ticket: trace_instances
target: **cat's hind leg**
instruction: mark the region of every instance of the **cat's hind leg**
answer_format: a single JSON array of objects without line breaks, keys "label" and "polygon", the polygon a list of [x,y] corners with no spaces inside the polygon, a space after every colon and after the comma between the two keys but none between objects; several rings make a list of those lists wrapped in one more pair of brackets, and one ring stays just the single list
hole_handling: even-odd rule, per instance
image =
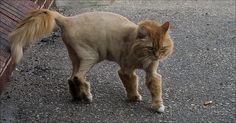
[{"label": "cat's hind leg", "polygon": [[129,71],[124,69],[120,69],[118,72],[120,79],[121,79],[124,86],[126,90],[128,99],[131,101],[141,101],[142,99],[142,98],[138,91],[138,78],[134,71],[135,70]]},{"label": "cat's hind leg", "polygon": [[[71,77],[68,80],[68,81],[70,92],[74,100],[79,100],[79,101],[83,100],[87,102],[91,102],[92,100],[92,96],[89,82],[87,82],[85,77],[87,72],[89,71],[92,66],[96,63],[96,59],[91,59],[93,58],[87,59],[89,58],[85,56],[81,57],[83,55],[78,55],[74,49],[73,51],[73,48],[67,45],[68,49],[68,51],[70,58],[72,62],[73,69]],[[90,56],[91,58],[91,55]]]},{"label": "cat's hind leg", "polygon": [[164,112],[165,107],[164,107],[163,103],[162,94],[162,82],[161,75],[156,72],[158,63],[154,63],[152,64],[148,67],[149,68],[145,70],[146,72],[146,81],[145,83],[150,92],[152,96],[152,107],[157,110],[157,111],[161,113]]},{"label": "cat's hind leg", "polygon": [[79,101],[83,100],[87,102],[91,102],[92,100],[92,96],[89,82],[87,81],[86,80],[85,76],[86,74],[89,70],[95,63],[93,61],[89,60],[84,60],[80,62],[80,67],[76,69],[78,71],[73,72],[73,73],[69,80],[68,81],[71,95],[72,95],[74,100],[79,100]]}]

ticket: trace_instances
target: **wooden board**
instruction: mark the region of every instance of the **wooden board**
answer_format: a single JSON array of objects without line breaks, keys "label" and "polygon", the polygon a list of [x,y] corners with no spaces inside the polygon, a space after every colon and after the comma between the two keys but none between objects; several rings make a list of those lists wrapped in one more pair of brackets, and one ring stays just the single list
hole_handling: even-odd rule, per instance
[{"label": "wooden board", "polygon": [[0,95],[5,85],[6,87],[7,82],[9,82],[12,71],[15,69],[15,65],[12,64],[11,61],[10,47],[8,41],[8,35],[15,27],[18,22],[24,18],[27,12],[33,9],[40,8],[48,8],[52,5],[53,1],[54,0],[38,0],[34,2],[35,1],[25,0],[0,0]]}]

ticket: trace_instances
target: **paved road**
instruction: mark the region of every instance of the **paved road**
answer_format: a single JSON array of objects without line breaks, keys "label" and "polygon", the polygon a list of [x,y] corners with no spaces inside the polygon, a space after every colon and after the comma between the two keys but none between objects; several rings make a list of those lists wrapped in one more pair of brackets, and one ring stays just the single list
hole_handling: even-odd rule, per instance
[{"label": "paved road", "polygon": [[[117,1],[111,5],[107,5],[88,7],[83,8],[79,7],[64,11],[65,15],[72,15],[89,11],[111,11],[125,16],[135,22],[146,19],[155,19],[161,22],[170,21],[173,25],[170,33],[175,43],[175,47],[173,55],[168,59],[161,63],[158,71],[163,75],[163,93],[166,110],[164,114],[158,114],[150,108],[151,102],[151,98],[144,84],[144,72],[138,69],[137,72],[140,77],[140,92],[143,97],[143,101],[139,103],[131,103],[127,102],[124,90],[116,72],[119,66],[114,63],[106,61],[95,66],[89,73],[87,78],[91,83],[94,100],[92,104],[85,104],[71,101],[71,97],[68,91],[67,77],[69,77],[71,66],[66,49],[62,42],[60,37],[53,36],[49,37],[34,45],[32,50],[25,55],[23,60],[14,73],[10,86],[1,97],[0,106],[0,122],[104,122],[208,122],[236,122],[235,97],[235,82],[236,78],[235,73],[235,49],[236,43],[235,0],[229,0],[216,1],[206,0],[195,0],[191,1],[179,0],[174,2],[169,0],[144,0],[141,2],[138,0],[125,0],[121,1]],[[204,106],[207,101],[212,101],[212,103]]]}]

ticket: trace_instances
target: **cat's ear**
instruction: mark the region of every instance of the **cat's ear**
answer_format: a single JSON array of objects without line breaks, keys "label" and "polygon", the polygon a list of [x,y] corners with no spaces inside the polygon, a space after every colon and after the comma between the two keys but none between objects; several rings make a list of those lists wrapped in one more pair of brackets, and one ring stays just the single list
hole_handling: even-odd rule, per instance
[{"label": "cat's ear", "polygon": [[166,22],[161,26],[165,33],[166,32],[167,32],[170,27],[170,22],[166,21],[168,22]]},{"label": "cat's ear", "polygon": [[137,33],[137,38],[140,39],[144,39],[147,35],[148,37],[148,32],[146,28],[144,26],[140,25],[139,25]]}]

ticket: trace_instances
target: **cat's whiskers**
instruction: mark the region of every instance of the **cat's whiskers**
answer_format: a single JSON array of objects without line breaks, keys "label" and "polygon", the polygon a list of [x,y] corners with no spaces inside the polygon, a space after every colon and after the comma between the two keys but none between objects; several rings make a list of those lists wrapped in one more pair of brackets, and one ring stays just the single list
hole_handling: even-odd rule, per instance
[{"label": "cat's whiskers", "polygon": [[149,54],[145,55],[147,56],[141,57],[137,60],[137,63],[141,64],[143,68],[144,68],[148,67],[151,62],[152,62],[151,59],[151,55]]}]

